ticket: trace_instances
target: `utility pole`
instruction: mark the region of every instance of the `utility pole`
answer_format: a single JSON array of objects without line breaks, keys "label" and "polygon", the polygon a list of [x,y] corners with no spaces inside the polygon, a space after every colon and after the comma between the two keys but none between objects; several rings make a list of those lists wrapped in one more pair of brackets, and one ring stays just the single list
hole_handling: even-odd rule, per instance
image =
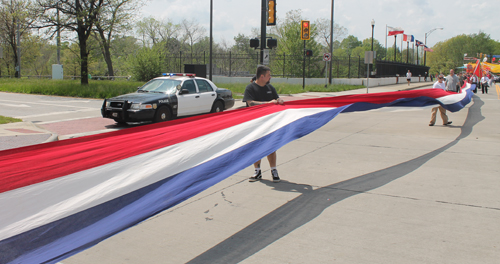
[{"label": "utility pole", "polygon": [[57,64],[61,65],[60,60],[60,48],[61,44],[60,39],[60,25],[59,8],[59,2],[57,5]]},{"label": "utility pole", "polygon": [[332,0],[331,9],[331,22],[330,47],[330,57],[331,61],[330,61],[328,69],[329,73],[329,84],[332,84],[332,68],[333,46],[333,42],[334,24],[334,0]]},{"label": "utility pole", "polygon": [[210,45],[209,50],[210,48],[209,63],[209,80],[213,81],[212,80],[213,76],[212,77],[213,60],[212,62],[213,54],[212,56],[213,50],[212,44],[213,40],[213,0],[210,0]]},{"label": "utility pole", "polygon": [[18,17],[17,22],[17,59],[17,67],[16,65],[17,78],[21,78],[21,59],[20,36],[20,22]]}]

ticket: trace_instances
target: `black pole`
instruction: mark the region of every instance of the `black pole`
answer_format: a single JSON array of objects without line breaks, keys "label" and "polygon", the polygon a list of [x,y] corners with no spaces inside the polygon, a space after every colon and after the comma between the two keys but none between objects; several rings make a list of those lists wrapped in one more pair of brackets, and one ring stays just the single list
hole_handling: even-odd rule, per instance
[{"label": "black pole", "polygon": [[374,31],[374,26],[376,25],[372,25],[372,32],[371,47],[371,51],[373,51],[373,45]]},{"label": "black pole", "polygon": [[212,80],[213,75],[212,74],[213,63],[212,58],[212,51],[213,33],[213,0],[211,0],[210,3],[210,49],[209,68],[209,80],[213,81]]},{"label": "black pole", "polygon": [[[373,54],[373,47],[374,31],[374,26],[376,25],[372,24],[372,30],[371,45],[371,50]],[[369,64],[370,72],[370,76],[371,74],[371,73],[373,70],[373,64]]]},{"label": "black pole", "polygon": [[261,17],[261,40],[260,63],[263,64],[263,60],[264,52],[263,52],[266,46],[266,27],[267,7],[267,0],[262,0]]},{"label": "black pole", "polygon": [[417,65],[419,65],[419,61],[418,52],[418,47],[419,47],[417,44],[417,50],[416,54],[417,58]]},{"label": "black pole", "polygon": [[[331,22],[330,47],[330,57],[332,61],[333,53],[333,41],[334,23],[334,0],[332,0],[331,9]],[[329,66],[329,84],[332,84],[332,63],[330,63]]]},{"label": "black pole", "polygon": [[285,65],[286,61],[286,55],[284,51],[283,54],[283,78],[285,78],[285,67],[286,63]]},{"label": "black pole", "polygon": [[305,61],[306,55],[305,57],[306,53],[305,55],[306,51],[306,40],[304,40],[304,44],[303,57],[303,89],[305,89]]}]

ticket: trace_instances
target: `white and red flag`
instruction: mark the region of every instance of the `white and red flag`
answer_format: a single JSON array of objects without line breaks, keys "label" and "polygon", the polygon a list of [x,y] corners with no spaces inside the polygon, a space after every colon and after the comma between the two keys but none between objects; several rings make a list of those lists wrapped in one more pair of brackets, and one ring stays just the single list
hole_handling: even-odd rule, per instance
[{"label": "white and red flag", "polygon": [[402,28],[398,27],[389,27],[388,25],[387,29],[388,27],[388,36],[398,35],[399,34],[403,34],[404,32],[404,30]]}]

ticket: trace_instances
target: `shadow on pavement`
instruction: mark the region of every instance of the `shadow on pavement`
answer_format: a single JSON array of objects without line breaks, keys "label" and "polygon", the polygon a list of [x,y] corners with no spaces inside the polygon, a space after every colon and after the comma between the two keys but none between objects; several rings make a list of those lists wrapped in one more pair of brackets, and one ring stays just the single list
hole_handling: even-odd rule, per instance
[{"label": "shadow on pavement", "polygon": [[341,182],[313,190],[310,185],[296,184],[284,181],[278,184],[267,181],[261,181],[279,191],[298,192],[302,194],[278,208],[205,252],[188,262],[189,263],[238,263],[259,251],[320,215],[323,210],[338,202],[358,194],[373,190],[389,183],[414,171],[427,162],[456,144],[462,139],[470,135],[474,126],[485,118],[481,115],[481,107],[485,104],[479,97],[474,96],[473,105],[469,108],[466,120],[461,129],[461,133],[455,140],[440,148],[416,158],[403,163]]}]

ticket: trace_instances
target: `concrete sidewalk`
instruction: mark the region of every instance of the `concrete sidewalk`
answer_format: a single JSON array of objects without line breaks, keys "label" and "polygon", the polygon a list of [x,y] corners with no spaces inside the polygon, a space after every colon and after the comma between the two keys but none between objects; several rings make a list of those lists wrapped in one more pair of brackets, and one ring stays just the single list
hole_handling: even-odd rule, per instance
[{"label": "concrete sidewalk", "polygon": [[[55,131],[50,131],[30,122],[26,121],[25,122],[2,124],[0,126],[0,150],[15,148],[38,144],[68,138],[64,137],[60,138]],[[341,95],[366,93],[366,88],[361,89],[331,93],[316,93],[314,92],[280,96],[286,100],[295,100],[319,97],[337,96]],[[384,92],[429,87],[433,84],[430,82],[421,82],[409,85],[403,84],[392,85],[369,88],[369,93]],[[235,109],[246,106],[241,100],[236,100],[235,105],[232,109]],[[92,134],[96,134],[93,132],[84,132],[74,136],[83,136]]]}]

